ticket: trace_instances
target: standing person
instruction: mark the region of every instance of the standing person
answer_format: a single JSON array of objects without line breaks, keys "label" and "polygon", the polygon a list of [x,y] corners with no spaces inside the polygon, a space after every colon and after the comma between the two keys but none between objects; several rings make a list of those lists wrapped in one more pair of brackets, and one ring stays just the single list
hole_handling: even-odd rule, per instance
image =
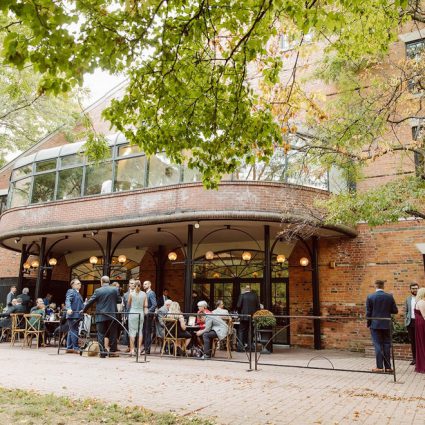
[{"label": "standing person", "polygon": [[25,312],[27,313],[30,311],[31,305],[31,299],[29,295],[29,288],[25,287],[22,291],[22,294],[18,296],[18,297],[22,299],[22,304],[25,308]]},{"label": "standing person", "polygon": [[370,329],[371,335],[375,350],[376,362],[376,368],[372,368],[372,372],[393,372],[391,365],[391,357],[390,353],[391,345],[391,320],[378,320],[372,318],[386,318],[391,319],[391,315],[399,312],[395,302],[393,295],[388,293],[384,292],[385,281],[381,280],[375,280],[375,293],[368,295],[366,302],[366,307],[367,325]]},{"label": "standing person", "polygon": [[65,300],[66,316],[68,326],[68,330],[66,348],[66,353],[79,353],[80,349],[78,343],[78,335],[79,323],[81,316],[81,310],[83,310],[84,306],[83,300],[81,295],[79,292],[81,288],[81,282],[77,279],[73,279],[70,283],[71,288],[67,291]]},{"label": "standing person", "polygon": [[93,294],[84,307],[83,312],[85,312],[92,304],[96,303],[96,324],[99,344],[101,349],[100,357],[102,358],[106,357],[105,348],[105,337],[108,337],[110,346],[109,353],[109,357],[116,357],[117,346],[116,329],[117,304],[119,303],[120,299],[117,289],[110,285],[110,280],[108,276],[103,276],[100,281],[101,287],[96,289]]},{"label": "standing person", "polygon": [[[250,287],[251,286],[247,285],[244,292],[240,295],[238,300],[237,307],[238,313],[242,315],[248,315],[252,316],[256,311],[260,309],[260,305],[258,297],[256,293],[252,292]],[[240,317],[239,333],[238,352],[244,352],[247,345],[250,348],[252,341],[248,341],[250,323],[249,318],[245,317]]]},{"label": "standing person", "polygon": [[16,286],[12,286],[10,287],[10,291],[7,295],[6,302],[6,307],[11,307],[12,305],[12,300],[16,298],[17,298],[17,288]]},{"label": "standing person", "polygon": [[425,288],[420,288],[417,293],[416,297],[415,316],[415,328],[416,350],[416,362],[415,371],[419,373],[425,373]]},{"label": "standing person", "polygon": [[165,301],[167,301],[169,298],[169,292],[167,288],[164,288],[163,291],[163,295],[158,298],[157,307],[160,308],[164,305]]},{"label": "standing person", "polygon": [[140,354],[143,337],[143,332],[144,316],[148,309],[148,305],[147,296],[145,292],[141,290],[141,283],[138,279],[135,282],[135,287],[134,291],[130,294],[128,302],[129,309],[128,322],[130,342],[130,353],[135,355],[135,339],[138,335],[138,347],[137,349]]},{"label": "standing person", "polygon": [[411,345],[412,360],[410,364],[415,366],[416,362],[416,355],[415,332],[415,313],[416,297],[419,287],[419,285],[415,282],[410,283],[410,289],[411,295],[406,298],[404,312],[405,310],[405,324],[408,334]]},{"label": "standing person", "polygon": [[124,335],[124,339],[123,343],[127,345],[127,347],[126,352],[130,352],[130,342],[128,330],[128,314],[125,314],[129,312],[129,307],[128,303],[130,295],[134,292],[136,279],[131,278],[128,284],[128,288],[127,292],[124,293],[123,298],[123,325],[126,331]]},{"label": "standing person", "polygon": [[151,288],[152,283],[149,281],[144,281],[143,286],[147,296],[148,302],[148,311],[145,318],[143,329],[144,346],[145,348],[146,354],[150,354],[150,350],[152,339],[152,330],[154,314],[157,306],[156,296],[154,291]]}]

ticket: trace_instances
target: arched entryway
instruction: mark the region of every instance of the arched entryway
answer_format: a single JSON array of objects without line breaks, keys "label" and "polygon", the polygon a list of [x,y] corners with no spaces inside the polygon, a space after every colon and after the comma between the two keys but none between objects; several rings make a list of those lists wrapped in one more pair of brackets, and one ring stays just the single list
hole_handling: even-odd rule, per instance
[{"label": "arched entryway", "polygon": [[[218,252],[214,253],[214,258],[206,262],[203,256],[195,259],[193,269],[193,289],[197,292],[199,297],[206,300],[213,309],[217,300],[224,300],[225,308],[231,311],[236,311],[238,299],[242,289],[248,284],[262,301],[265,295],[265,281],[264,276],[265,260],[263,251],[249,250],[252,256],[249,261],[243,261],[242,256],[244,250],[239,249]],[[289,274],[287,262],[281,263],[272,260],[271,286],[272,304],[272,311],[277,315],[286,315],[289,311]],[[283,330],[277,337],[276,343],[289,344],[289,331]],[[278,320],[278,329],[287,325],[285,320]]]}]

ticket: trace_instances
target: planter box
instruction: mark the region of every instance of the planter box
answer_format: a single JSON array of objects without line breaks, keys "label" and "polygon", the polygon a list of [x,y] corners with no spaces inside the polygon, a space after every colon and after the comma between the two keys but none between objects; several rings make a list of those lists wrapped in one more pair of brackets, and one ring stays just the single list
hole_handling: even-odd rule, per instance
[{"label": "planter box", "polygon": [[[395,343],[394,345],[393,343],[394,349],[394,356],[396,360],[408,360],[408,361],[412,360],[411,349],[411,348],[410,344],[401,344]],[[370,345],[365,345],[365,357],[372,358],[376,357],[375,356],[375,352],[374,348],[372,344],[368,344]]]}]

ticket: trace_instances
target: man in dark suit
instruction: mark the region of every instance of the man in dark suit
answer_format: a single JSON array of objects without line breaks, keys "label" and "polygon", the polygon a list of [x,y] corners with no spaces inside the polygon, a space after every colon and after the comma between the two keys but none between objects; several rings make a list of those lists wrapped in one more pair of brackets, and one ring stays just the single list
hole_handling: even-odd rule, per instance
[{"label": "man in dark suit", "polygon": [[388,293],[384,292],[384,287],[385,281],[376,279],[375,284],[376,292],[368,296],[366,302],[366,307],[367,325],[371,331],[372,340],[374,345],[376,358],[376,368],[372,368],[372,372],[392,372],[390,350],[391,352],[391,320],[377,320],[382,318],[391,319],[392,314],[398,313],[398,309],[395,302],[393,295]]},{"label": "man in dark suit", "polygon": [[105,348],[105,337],[109,338],[110,351],[109,356],[114,357],[118,355],[116,354],[117,348],[116,326],[117,314],[117,304],[121,303],[121,298],[118,293],[117,289],[113,286],[110,286],[110,280],[108,276],[103,276],[101,279],[101,287],[96,289],[93,294],[84,307],[83,312],[85,312],[92,304],[96,303],[96,324],[98,336],[98,341],[101,349],[101,353],[100,357],[106,357]]},{"label": "man in dark suit", "polygon": [[1,319],[0,320],[0,328],[10,328],[12,325],[12,323],[10,315],[13,314],[22,314],[26,313],[25,308],[22,304],[22,300],[21,298],[17,298],[13,300],[12,299],[12,304],[5,313],[1,314],[0,315]]},{"label": "man in dark suit", "polygon": [[158,297],[157,303],[157,307],[160,308],[163,306],[164,306],[166,300],[167,301],[169,299],[168,295],[169,293],[167,288],[165,288],[164,287],[162,296]]},{"label": "man in dark suit", "polygon": [[415,282],[410,283],[410,289],[411,295],[406,298],[405,303],[405,325],[408,332],[409,338],[411,345],[412,358],[411,365],[416,365],[416,351],[415,328],[415,318],[414,309],[416,301],[416,297],[419,287],[419,285]]},{"label": "man in dark suit", "polygon": [[[237,307],[239,314],[253,316],[251,315],[260,309],[260,305],[258,297],[253,291],[252,293],[250,286],[247,285],[244,292],[240,295],[238,300]],[[248,341],[249,329],[250,323],[247,317],[240,318],[239,333],[238,351],[245,351],[245,346],[252,344],[252,341]]]},{"label": "man in dark suit", "polygon": [[65,302],[66,313],[66,317],[68,325],[67,343],[66,352],[69,353],[79,353],[80,351],[78,343],[78,329],[81,316],[80,312],[84,307],[83,299],[79,292],[81,288],[81,282],[77,279],[73,279],[70,284],[71,288],[67,290]]}]

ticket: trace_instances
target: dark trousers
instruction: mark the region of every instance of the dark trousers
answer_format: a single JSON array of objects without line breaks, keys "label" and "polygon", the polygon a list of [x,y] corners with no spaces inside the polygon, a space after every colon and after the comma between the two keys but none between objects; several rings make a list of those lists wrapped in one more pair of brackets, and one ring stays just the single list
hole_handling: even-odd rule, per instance
[{"label": "dark trousers", "polygon": [[390,353],[391,349],[391,334],[389,329],[371,329],[371,335],[375,350],[376,362],[376,367],[380,369],[391,369],[391,357]]},{"label": "dark trousers", "polygon": [[208,356],[211,356],[211,352],[212,340],[217,337],[216,331],[212,330],[204,333],[203,332],[204,350],[204,354]]},{"label": "dark trousers", "polygon": [[249,349],[252,342],[252,337],[253,333],[251,331],[251,341],[247,341],[249,340],[249,336],[250,322],[247,320],[241,320],[240,323],[238,333],[238,349],[240,350],[244,350],[247,345]]},{"label": "dark trousers", "polygon": [[72,319],[67,319],[68,328],[67,341],[67,349],[79,349],[78,342],[79,319],[71,318]]},{"label": "dark trousers", "polygon": [[96,324],[98,340],[100,347],[101,351],[105,352],[105,343],[104,341],[105,337],[109,337],[109,342],[110,352],[117,352],[116,326],[114,320],[107,320],[105,321],[97,322]]},{"label": "dark trousers", "polygon": [[143,325],[143,342],[145,350],[150,350],[152,341],[152,333],[154,314],[150,312],[145,316],[145,317]]},{"label": "dark trousers", "polygon": [[411,319],[410,323],[407,327],[408,334],[411,345],[412,358],[415,362],[416,358],[416,349],[415,330],[415,319]]}]

